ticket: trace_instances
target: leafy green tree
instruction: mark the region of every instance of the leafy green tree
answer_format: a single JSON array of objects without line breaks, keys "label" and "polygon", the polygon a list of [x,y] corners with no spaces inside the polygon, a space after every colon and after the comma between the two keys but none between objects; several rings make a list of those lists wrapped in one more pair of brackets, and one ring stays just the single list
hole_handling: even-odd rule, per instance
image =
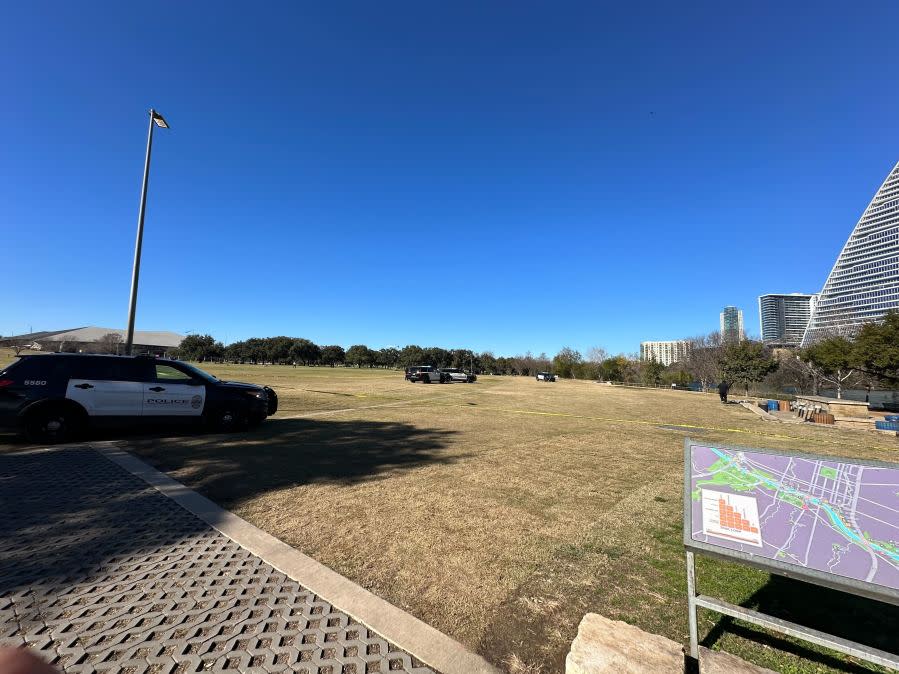
[{"label": "leafy green tree", "polygon": [[380,367],[389,368],[394,368],[399,361],[400,355],[400,351],[393,347],[386,347],[377,351],[376,356],[376,362]]},{"label": "leafy green tree", "polygon": [[248,338],[244,344],[244,350],[245,358],[251,361],[255,364],[266,361],[267,352],[264,340],[257,338]]},{"label": "leafy green tree", "polygon": [[664,366],[657,362],[654,358],[641,363],[640,372],[641,382],[647,386],[657,386],[661,383]]},{"label": "leafy green tree", "polygon": [[424,362],[425,360],[424,351],[420,346],[414,345],[408,345],[400,350],[399,364],[405,367],[429,364]]},{"label": "leafy green tree", "polygon": [[853,347],[853,360],[865,373],[892,385],[899,383],[899,312],[894,310],[887,313],[882,321],[865,324],[857,334]]},{"label": "leafy green tree", "polygon": [[676,363],[664,369],[666,370],[661,374],[662,384],[670,386],[672,384],[682,387],[688,386],[692,381],[692,377],[681,364]]},{"label": "leafy green tree", "polygon": [[452,362],[452,356],[450,352],[445,349],[438,347],[428,347],[422,350],[424,361],[422,364],[435,366],[439,368],[446,367],[450,367]]},{"label": "leafy green tree", "polygon": [[291,357],[291,350],[294,340],[286,336],[278,336],[265,339],[265,352],[268,359],[273,363],[283,363],[289,361]]},{"label": "leafy green tree", "polygon": [[349,364],[360,368],[364,366],[372,367],[375,359],[375,353],[368,347],[364,345],[353,345],[346,351],[345,362]]},{"label": "leafy green tree", "polygon": [[594,361],[585,361],[576,365],[572,369],[573,377],[577,379],[590,380],[598,380],[600,377],[600,364]]},{"label": "leafy green tree", "polygon": [[224,358],[229,361],[241,363],[249,357],[246,354],[246,342],[242,341],[237,341],[224,348]]},{"label": "leafy green tree", "polygon": [[471,369],[475,360],[475,355],[471,350],[465,349],[455,349],[451,351],[451,367],[467,370]]},{"label": "leafy green tree", "polygon": [[583,360],[581,354],[577,351],[568,347],[563,347],[556,355],[553,359],[553,370],[556,375],[565,378],[572,378],[575,367],[579,365]]},{"label": "leafy green tree", "polygon": [[625,382],[625,373],[628,365],[627,358],[622,354],[608,358],[602,361],[600,365],[599,372],[601,378],[606,381],[617,382]]},{"label": "leafy green tree", "polygon": [[479,372],[485,372],[489,374],[497,374],[497,366],[496,359],[493,353],[486,350],[476,357],[476,367]]},{"label": "leafy green tree", "polygon": [[750,385],[761,380],[768,374],[777,369],[778,364],[771,356],[770,352],[761,342],[748,340],[728,343],[723,348],[719,360],[719,365],[723,378],[729,382],[744,384],[747,396]]},{"label": "leafy green tree", "polygon": [[304,365],[318,362],[321,358],[322,352],[321,348],[309,340],[301,338],[292,339],[292,343],[289,350],[289,357],[294,363],[298,362]]},{"label": "leafy green tree", "polygon": [[345,351],[341,346],[335,345],[321,346],[321,362],[325,365],[332,367],[345,361]]},{"label": "leafy green tree", "polygon": [[176,355],[181,359],[201,362],[219,359],[224,356],[224,347],[221,343],[216,341],[213,337],[208,335],[189,335],[184,338],[178,348]]},{"label": "leafy green tree", "polygon": [[844,336],[835,336],[818,341],[800,353],[800,359],[816,370],[819,379],[835,385],[838,399],[842,397],[843,382],[853,374],[853,343]]}]

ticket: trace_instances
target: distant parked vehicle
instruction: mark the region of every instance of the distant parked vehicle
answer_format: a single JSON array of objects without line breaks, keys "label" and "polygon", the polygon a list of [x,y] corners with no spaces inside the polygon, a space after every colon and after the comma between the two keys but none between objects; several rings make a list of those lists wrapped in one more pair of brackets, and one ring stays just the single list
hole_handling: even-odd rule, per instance
[{"label": "distant parked vehicle", "polygon": [[411,382],[434,383],[444,383],[447,379],[445,375],[437,368],[433,366],[412,366],[405,369],[405,379]]},{"label": "distant parked vehicle", "polygon": [[477,380],[476,374],[468,373],[458,368],[444,368],[441,370],[445,377],[446,381],[453,382],[471,383]]},{"label": "distant parked vehicle", "polygon": [[556,382],[556,377],[553,373],[547,372],[538,372],[536,376],[536,381],[552,382]]}]

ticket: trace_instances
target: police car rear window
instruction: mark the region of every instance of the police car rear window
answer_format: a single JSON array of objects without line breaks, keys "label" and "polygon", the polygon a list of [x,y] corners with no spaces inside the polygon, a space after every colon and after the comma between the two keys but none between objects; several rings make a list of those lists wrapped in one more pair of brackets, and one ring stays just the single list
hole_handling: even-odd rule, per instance
[{"label": "police car rear window", "polygon": [[24,376],[26,377],[35,376],[37,369],[33,362],[35,358],[25,358],[17,361],[7,366],[4,370],[0,371],[0,376]]},{"label": "police car rear window", "polygon": [[85,358],[72,358],[70,376],[75,379],[119,381],[133,381],[140,380],[139,364],[133,360],[125,358],[109,357],[87,357]]}]

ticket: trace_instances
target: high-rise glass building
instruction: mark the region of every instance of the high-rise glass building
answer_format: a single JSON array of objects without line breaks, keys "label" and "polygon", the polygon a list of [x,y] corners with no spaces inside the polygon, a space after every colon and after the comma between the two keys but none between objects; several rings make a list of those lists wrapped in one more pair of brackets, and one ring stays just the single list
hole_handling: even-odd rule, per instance
[{"label": "high-rise glass building", "polygon": [[810,294],[793,293],[791,294],[768,294],[758,297],[760,322],[762,341],[772,346],[799,346],[806,330],[818,295]]},{"label": "high-rise glass building", "polygon": [[853,335],[863,323],[880,319],[889,309],[899,309],[899,163],[888,175],[863,213],[838,257],[825,283],[802,341],[802,346],[807,346],[822,338],[834,335]]},{"label": "high-rise glass building", "polygon": [[723,342],[735,342],[742,341],[745,337],[743,318],[743,313],[741,309],[733,306],[726,306],[720,314],[720,331]]}]

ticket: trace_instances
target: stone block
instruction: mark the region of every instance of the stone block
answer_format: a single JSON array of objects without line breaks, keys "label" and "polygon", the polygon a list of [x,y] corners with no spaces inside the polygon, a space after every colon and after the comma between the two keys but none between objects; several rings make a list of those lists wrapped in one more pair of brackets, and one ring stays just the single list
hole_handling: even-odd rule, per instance
[{"label": "stone block", "polygon": [[577,636],[566,659],[566,674],[684,674],[684,656],[681,644],[660,636],[648,633],[621,621],[613,621],[597,614],[587,613],[580,624]]}]

